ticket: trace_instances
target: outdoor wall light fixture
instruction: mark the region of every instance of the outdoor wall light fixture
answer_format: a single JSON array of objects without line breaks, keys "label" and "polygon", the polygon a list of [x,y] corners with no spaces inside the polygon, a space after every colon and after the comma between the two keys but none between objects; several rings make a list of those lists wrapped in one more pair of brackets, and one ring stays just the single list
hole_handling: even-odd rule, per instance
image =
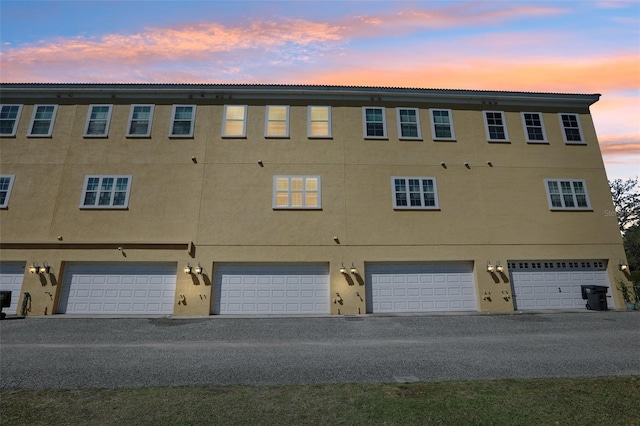
[{"label": "outdoor wall light fixture", "polygon": [[501,265],[500,261],[497,261],[495,267],[496,271],[500,273],[502,273],[504,269],[505,268]]},{"label": "outdoor wall light fixture", "polygon": [[487,261],[487,263],[486,268],[487,272],[492,273],[494,272],[494,266],[489,262],[491,261]]},{"label": "outdoor wall light fixture", "polygon": [[191,274],[192,272],[192,268],[188,262],[187,264],[184,268],[184,273],[187,274]]},{"label": "outdoor wall light fixture", "polygon": [[346,268],[342,262],[340,269],[340,273],[342,274],[346,274],[347,272]]},{"label": "outdoor wall light fixture", "polygon": [[41,274],[48,274],[50,271],[50,267],[46,261],[44,261],[42,266],[40,266],[38,271],[40,275]]},{"label": "outdoor wall light fixture", "polygon": [[194,268],[194,272],[199,275],[202,275],[203,271],[203,269],[199,262],[198,265],[198,266]]},{"label": "outdoor wall light fixture", "polygon": [[624,272],[628,270],[628,264],[626,264],[622,262],[620,262],[618,266],[620,271],[622,271]]},{"label": "outdoor wall light fixture", "polygon": [[39,272],[39,266],[35,261],[29,268],[29,272],[33,274]]},{"label": "outdoor wall light fixture", "polygon": [[354,274],[358,274],[358,271],[354,265],[353,261],[350,269],[350,273],[356,275]]}]

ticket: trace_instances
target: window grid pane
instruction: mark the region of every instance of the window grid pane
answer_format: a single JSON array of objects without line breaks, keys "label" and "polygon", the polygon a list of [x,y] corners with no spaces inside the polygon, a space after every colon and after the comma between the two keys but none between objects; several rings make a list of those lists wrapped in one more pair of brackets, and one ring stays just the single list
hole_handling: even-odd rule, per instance
[{"label": "window grid pane", "polygon": [[110,176],[98,177],[95,176],[87,178],[83,194],[81,207],[98,207],[102,208],[115,207],[124,208],[127,204],[128,195],[130,188],[130,177],[118,176]]},{"label": "window grid pane", "polygon": [[275,192],[274,201],[274,208],[297,208],[301,209],[312,208],[320,208],[320,181],[319,177],[305,176],[290,176],[288,177],[274,177],[274,188]]},{"label": "window grid pane", "polygon": [[433,178],[394,178],[393,183],[395,207],[420,208],[437,208],[437,203],[435,181]]},{"label": "window grid pane", "polygon": [[551,208],[575,210],[578,209],[588,209],[590,208],[584,181],[572,180],[547,180],[547,189]]},{"label": "window grid pane", "polygon": [[365,108],[365,137],[385,137],[385,131],[384,114],[382,108]]}]

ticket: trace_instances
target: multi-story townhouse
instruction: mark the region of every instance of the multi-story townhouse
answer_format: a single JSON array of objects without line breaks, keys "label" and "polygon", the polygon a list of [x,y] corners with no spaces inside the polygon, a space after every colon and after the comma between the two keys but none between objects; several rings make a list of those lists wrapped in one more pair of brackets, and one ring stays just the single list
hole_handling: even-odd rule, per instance
[{"label": "multi-story townhouse", "polygon": [[14,301],[6,312],[33,315],[68,314],[127,314],[195,316],[214,314],[354,314],[445,311],[504,312],[537,309],[585,309],[581,285],[608,286],[608,308],[625,306],[615,283],[624,278],[625,255],[613,210],[609,188],[589,108],[600,95],[425,89],[291,85],[145,84],[2,84],[0,130],[0,275],[3,289],[13,290]]}]

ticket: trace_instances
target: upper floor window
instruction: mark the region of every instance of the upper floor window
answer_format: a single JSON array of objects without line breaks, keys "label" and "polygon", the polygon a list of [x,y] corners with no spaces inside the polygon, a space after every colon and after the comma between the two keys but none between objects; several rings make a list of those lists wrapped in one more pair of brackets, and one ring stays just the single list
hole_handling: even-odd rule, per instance
[{"label": "upper floor window", "polygon": [[247,105],[225,105],[224,108],[222,130],[222,137],[246,137],[246,127]]},{"label": "upper floor window", "polygon": [[546,188],[549,206],[551,210],[589,210],[591,209],[586,187],[585,180],[555,179],[545,179]]},{"label": "upper floor window", "polygon": [[563,133],[563,138],[565,143],[570,144],[581,144],[585,143],[583,136],[579,118],[578,114],[567,114],[559,113],[559,117]]},{"label": "upper floor window", "polygon": [[308,121],[307,134],[309,138],[329,138],[332,136],[331,121],[331,106],[308,106]]},{"label": "upper floor window", "polygon": [[504,111],[483,111],[486,133],[488,141],[493,142],[508,142],[509,138],[506,123]]},{"label": "upper floor window", "polygon": [[16,175],[0,175],[0,208],[6,208],[8,205],[14,180]]},{"label": "upper floor window", "polygon": [[16,131],[20,115],[22,109],[22,105],[15,104],[15,105],[4,104],[0,106],[0,136],[15,136]]},{"label": "upper floor window", "polygon": [[173,105],[172,112],[172,117],[169,137],[193,137],[195,119],[196,105]]},{"label": "upper floor window", "polygon": [[58,105],[35,105],[27,136],[42,137],[47,137],[51,136]]},{"label": "upper floor window", "polygon": [[107,137],[112,111],[113,105],[89,105],[89,111],[85,126],[84,137]]},{"label": "upper floor window", "polygon": [[91,176],[87,175],[85,179],[81,203],[79,208],[122,209],[127,208],[129,197],[132,177],[120,175],[106,176]]},{"label": "upper floor window", "polygon": [[267,105],[266,110],[265,137],[282,137],[284,138],[289,137],[289,105]]},{"label": "upper floor window", "polygon": [[547,139],[543,121],[542,114],[537,112],[522,112],[521,114],[527,142],[534,143],[542,143],[547,142]]},{"label": "upper floor window", "polygon": [[455,133],[453,124],[452,111],[449,109],[430,109],[432,134],[434,140],[455,140]]},{"label": "upper floor window", "polygon": [[396,108],[398,128],[398,134],[400,139],[422,139],[421,134],[419,116],[419,110],[416,108]]},{"label": "upper floor window", "polygon": [[439,209],[437,194],[436,179],[433,177],[392,177],[391,180],[393,195],[393,209]]},{"label": "upper floor window", "polygon": [[126,136],[131,137],[146,137],[150,136],[154,110],[154,104],[134,104],[131,105],[127,130]]},{"label": "upper floor window", "polygon": [[374,139],[383,139],[387,138],[386,122],[385,111],[385,107],[363,107],[363,123],[364,127],[363,132],[365,138]]},{"label": "upper floor window", "polygon": [[320,176],[274,176],[273,209],[321,209],[321,180]]}]

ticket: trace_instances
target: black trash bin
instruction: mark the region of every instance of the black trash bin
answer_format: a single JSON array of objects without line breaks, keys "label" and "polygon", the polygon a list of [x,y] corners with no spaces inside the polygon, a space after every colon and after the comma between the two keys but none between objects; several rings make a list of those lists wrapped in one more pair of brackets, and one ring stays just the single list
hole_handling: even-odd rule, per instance
[{"label": "black trash bin", "polygon": [[604,286],[590,285],[581,285],[582,297],[583,299],[587,300],[586,308],[590,310],[608,310],[607,299],[607,295],[608,287]]},{"label": "black trash bin", "polygon": [[2,313],[2,309],[10,307],[12,292],[10,291],[0,291],[0,319],[4,319],[6,317],[6,313]]}]

